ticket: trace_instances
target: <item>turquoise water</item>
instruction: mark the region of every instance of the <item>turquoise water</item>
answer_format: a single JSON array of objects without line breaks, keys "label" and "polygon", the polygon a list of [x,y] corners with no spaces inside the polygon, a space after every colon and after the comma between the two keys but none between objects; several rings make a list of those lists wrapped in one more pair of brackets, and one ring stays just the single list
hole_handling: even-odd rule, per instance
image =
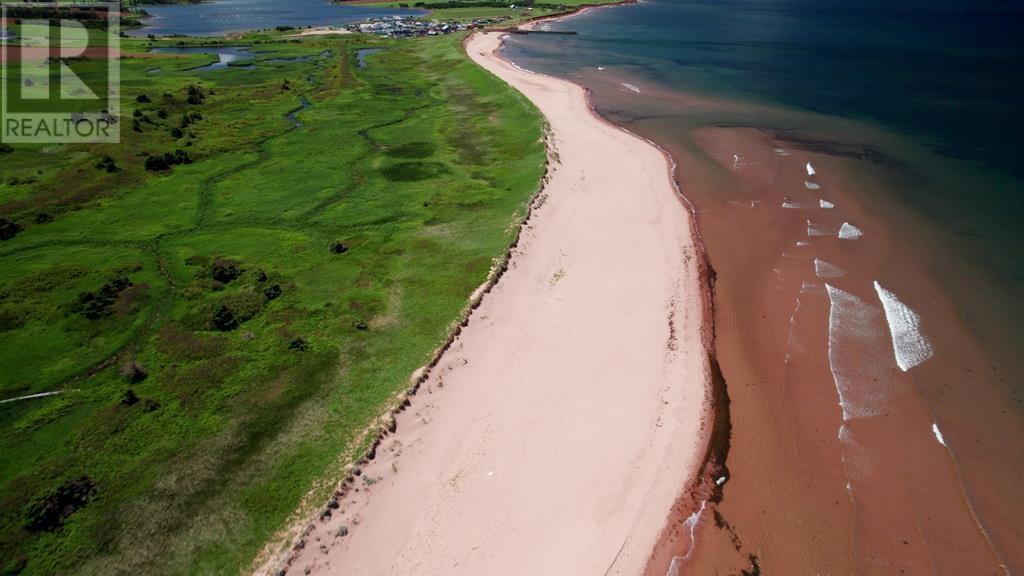
[{"label": "turquoise water", "polygon": [[324,0],[215,0],[196,4],[146,5],[142,7],[153,17],[145,20],[146,26],[141,29],[128,31],[129,35],[138,36],[153,35],[219,35],[225,33],[288,26],[294,27],[340,25],[377,17],[424,14],[422,10],[397,9],[354,5],[336,5]]}]

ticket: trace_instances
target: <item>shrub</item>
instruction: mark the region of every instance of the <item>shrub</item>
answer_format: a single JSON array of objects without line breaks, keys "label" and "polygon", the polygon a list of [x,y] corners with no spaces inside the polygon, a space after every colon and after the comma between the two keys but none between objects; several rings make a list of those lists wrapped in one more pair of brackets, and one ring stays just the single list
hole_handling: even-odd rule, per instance
[{"label": "shrub", "polygon": [[213,326],[220,331],[230,331],[235,329],[238,327],[239,323],[233,312],[226,305],[221,305],[214,314],[213,319]]},{"label": "shrub", "polygon": [[215,280],[224,284],[227,284],[238,278],[244,271],[236,261],[221,258],[217,258],[212,264],[211,273],[211,277]]},{"label": "shrub", "polygon": [[120,171],[119,166],[118,168],[114,159],[108,155],[104,155],[98,163],[97,161],[96,168],[107,171],[108,173],[112,173]]},{"label": "shrub", "polygon": [[22,226],[16,222],[0,217],[0,240],[9,240],[23,230]]},{"label": "shrub", "polygon": [[27,510],[25,528],[32,532],[50,532],[62,526],[65,519],[84,506],[96,492],[96,485],[89,476],[84,475],[76,479],[67,481],[52,493],[32,503]]},{"label": "shrub", "polygon": [[121,368],[120,372],[123,378],[132,383],[138,383],[146,379],[148,375],[148,373],[144,366],[136,360],[132,359],[124,363]]},{"label": "shrub", "polygon": [[149,97],[145,94],[140,94],[140,95],[136,97],[136,102],[139,103],[150,103],[151,101]]},{"label": "shrub", "polygon": [[145,161],[144,166],[147,171],[162,171],[170,169],[170,165],[162,155],[157,155],[155,156],[148,156]]},{"label": "shrub", "polygon": [[174,153],[166,153],[162,155],[155,155],[147,156],[144,165],[146,170],[151,171],[162,171],[170,169],[172,166],[182,164],[190,164],[192,161],[188,154],[181,149],[177,149]]},{"label": "shrub", "polygon": [[139,402],[139,398],[132,389],[127,389],[124,393],[119,401],[121,405],[127,406],[131,406]]},{"label": "shrub", "polygon": [[280,297],[282,293],[282,289],[278,284],[274,284],[263,291],[263,295],[266,301],[271,301],[276,299]]},{"label": "shrub", "polygon": [[349,247],[345,244],[339,241],[335,241],[330,246],[330,251],[335,254],[342,254],[348,251]]},{"label": "shrub", "polygon": [[108,281],[97,291],[80,294],[74,310],[92,321],[108,315],[120,294],[132,286],[132,282],[125,277],[115,277]]},{"label": "shrub", "polygon": [[189,105],[198,105],[204,103],[205,97],[202,91],[201,87],[194,85],[189,85],[187,91],[188,95],[186,101]]}]

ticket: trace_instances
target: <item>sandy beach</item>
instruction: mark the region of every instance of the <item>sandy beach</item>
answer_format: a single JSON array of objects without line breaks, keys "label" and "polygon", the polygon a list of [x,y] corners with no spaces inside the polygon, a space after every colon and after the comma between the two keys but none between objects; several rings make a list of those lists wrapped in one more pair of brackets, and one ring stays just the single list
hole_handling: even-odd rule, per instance
[{"label": "sandy beach", "polygon": [[290,559],[289,574],[490,574],[642,574],[673,506],[700,465],[706,448],[709,368],[705,322],[707,313],[690,213],[674,189],[669,158],[653,145],[598,118],[589,107],[585,91],[573,83],[521,70],[497,56],[501,33],[477,33],[465,45],[471,59],[515,87],[535,103],[550,123],[548,178],[506,270],[397,419],[397,431],[386,436],[332,513],[316,518]]},{"label": "sandy beach", "polygon": [[352,32],[346,29],[342,28],[326,26],[321,26],[302,30],[300,32],[287,36],[293,38],[298,38],[310,36],[341,35],[351,34]]}]

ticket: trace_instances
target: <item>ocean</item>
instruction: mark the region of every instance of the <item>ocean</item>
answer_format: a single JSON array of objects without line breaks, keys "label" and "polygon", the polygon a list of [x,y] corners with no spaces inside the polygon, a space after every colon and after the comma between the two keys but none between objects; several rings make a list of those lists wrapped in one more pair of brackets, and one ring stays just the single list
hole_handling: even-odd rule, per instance
[{"label": "ocean", "polygon": [[715,279],[716,350],[729,400],[729,451],[718,470],[728,478],[718,493],[681,503],[701,518],[692,535],[664,541],[650,573],[844,573],[1004,573],[1024,570],[1024,499],[1016,491],[1024,482],[1024,306],[1024,148],[1019,137],[1024,129],[1024,6],[1017,2],[887,1],[650,0],[635,4],[593,9],[539,28],[576,31],[578,35],[513,35],[507,41],[504,55],[528,69],[570,79],[589,88],[598,113],[662,146],[674,155],[681,192],[694,204]]}]

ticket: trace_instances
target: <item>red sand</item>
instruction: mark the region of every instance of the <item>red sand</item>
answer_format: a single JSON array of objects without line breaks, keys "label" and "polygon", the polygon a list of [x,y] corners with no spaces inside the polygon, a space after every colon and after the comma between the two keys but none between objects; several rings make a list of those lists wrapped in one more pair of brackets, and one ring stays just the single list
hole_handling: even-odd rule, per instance
[{"label": "red sand", "polygon": [[[678,574],[732,574],[740,571],[791,574],[1003,574],[1021,552],[1012,542],[1021,521],[984,502],[1007,488],[989,480],[984,490],[972,491],[964,476],[1000,473],[997,461],[974,458],[974,466],[963,466],[965,438],[951,438],[947,430],[982,429],[956,426],[950,419],[988,412],[986,425],[1007,434],[1002,440],[987,438],[993,447],[1003,444],[1003,461],[1013,470],[1021,457],[1009,439],[1021,436],[1010,416],[1002,416],[986,381],[964,387],[961,367],[985,367],[984,355],[955,326],[928,324],[928,319],[957,319],[956,310],[935,280],[915,269],[920,254],[907,254],[884,223],[862,204],[865,181],[854,161],[801,150],[791,143],[753,129],[705,128],[690,135],[700,151],[677,149],[680,183],[699,208],[699,220],[717,276],[716,297],[717,353],[731,397],[732,444],[726,464],[731,472],[722,503],[709,505],[696,532],[696,548],[686,562],[677,562]],[[826,282],[854,295],[877,314],[871,328],[878,337],[836,355],[835,360],[865,371],[856,388],[880,387],[888,395],[883,412],[843,422],[829,355],[829,299]],[[908,300],[924,320],[923,330],[935,346],[936,356],[907,373],[898,370],[879,301],[871,286],[878,279]],[[690,552],[689,542],[664,542],[647,574],[666,575],[672,560]],[[963,396],[958,410],[937,413],[929,392]],[[857,240],[840,240],[835,233],[844,221],[854,222],[865,234]],[[816,167],[819,191],[805,188],[807,161]],[[931,427],[936,421],[943,425],[951,451],[940,443]],[[909,214],[894,215],[891,208],[888,216],[908,227],[916,226]],[[815,259],[838,267],[816,276]],[[807,219],[823,234],[807,235]],[[821,208],[821,198],[835,205],[832,209]],[[1012,492],[1004,492],[1004,502],[1013,502]]]}]

